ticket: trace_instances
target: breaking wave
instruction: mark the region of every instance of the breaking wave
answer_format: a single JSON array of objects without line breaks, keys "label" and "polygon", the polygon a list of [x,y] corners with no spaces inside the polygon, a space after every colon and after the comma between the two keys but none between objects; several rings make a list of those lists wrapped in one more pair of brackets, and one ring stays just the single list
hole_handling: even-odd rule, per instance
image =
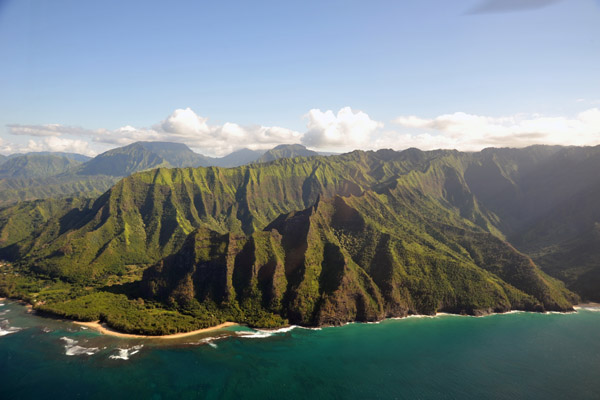
[{"label": "breaking wave", "polygon": [[286,333],[291,331],[295,329],[315,330],[319,330],[323,329],[318,327],[316,328],[311,328],[294,325],[289,326],[278,329],[270,330],[264,330],[258,329],[251,331],[235,331],[236,335],[245,338],[266,338],[278,334]]},{"label": "breaking wave", "polygon": [[77,345],[78,341],[66,337],[60,338],[67,343],[64,345],[65,349],[65,353],[67,356],[84,355],[92,355],[97,353],[100,349],[96,347],[88,348]]},{"label": "breaking wave", "polygon": [[21,328],[13,327],[7,327],[6,329],[2,327],[1,329],[0,327],[0,336],[4,336],[10,334],[15,333],[21,330]]},{"label": "breaking wave", "polygon": [[7,320],[3,320],[1,321],[0,322],[0,336],[3,336],[11,334],[19,331],[23,329],[22,328],[9,326],[9,321]]},{"label": "breaking wave", "polygon": [[140,352],[140,351],[143,347],[143,345],[138,345],[130,348],[119,348],[117,353],[118,354],[109,356],[110,359],[112,359],[129,360],[129,357]]},{"label": "breaking wave", "polygon": [[255,331],[260,332],[274,334],[280,333],[284,333],[294,330],[292,329],[300,328],[299,326],[295,325],[292,325],[278,329],[271,330],[263,329],[258,329]]},{"label": "breaking wave", "polygon": [[273,333],[268,331],[236,331],[236,335],[240,336],[239,337],[252,339],[259,338],[265,338],[269,337],[273,335]]},{"label": "breaking wave", "polygon": [[202,344],[206,344],[213,348],[217,348],[218,346],[213,342],[215,341],[224,338],[222,337],[210,337],[202,339],[197,343]]},{"label": "breaking wave", "polygon": [[587,311],[596,312],[600,312],[600,307],[594,306],[589,306],[577,307],[578,306],[574,307],[577,311],[582,311],[580,310]]}]

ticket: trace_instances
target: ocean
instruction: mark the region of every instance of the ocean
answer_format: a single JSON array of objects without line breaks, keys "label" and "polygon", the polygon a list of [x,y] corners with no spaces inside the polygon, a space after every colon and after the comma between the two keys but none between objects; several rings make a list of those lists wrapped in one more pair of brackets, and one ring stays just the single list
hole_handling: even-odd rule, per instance
[{"label": "ocean", "polygon": [[451,399],[600,399],[600,309],[584,309],[567,314],[513,313],[480,317],[442,315],[435,317],[414,317],[371,324],[357,324],[319,329],[289,328],[273,332],[256,331],[238,326],[173,341],[150,339],[127,339],[105,336],[67,321],[52,320],[29,314],[24,306],[4,299],[0,304],[0,399],[103,399]]}]

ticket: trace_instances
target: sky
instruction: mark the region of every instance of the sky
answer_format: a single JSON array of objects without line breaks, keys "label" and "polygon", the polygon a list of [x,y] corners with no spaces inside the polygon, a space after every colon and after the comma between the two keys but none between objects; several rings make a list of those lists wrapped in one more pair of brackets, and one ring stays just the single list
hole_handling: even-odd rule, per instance
[{"label": "sky", "polygon": [[342,152],[357,149],[453,148],[472,152],[487,147],[522,147],[533,144],[600,145],[600,0],[523,0],[263,1],[154,1],[0,0],[0,154],[35,151],[66,151],[92,155],[140,140],[183,142],[204,155],[221,156],[241,148],[269,148],[282,143],[300,143],[317,150]]}]

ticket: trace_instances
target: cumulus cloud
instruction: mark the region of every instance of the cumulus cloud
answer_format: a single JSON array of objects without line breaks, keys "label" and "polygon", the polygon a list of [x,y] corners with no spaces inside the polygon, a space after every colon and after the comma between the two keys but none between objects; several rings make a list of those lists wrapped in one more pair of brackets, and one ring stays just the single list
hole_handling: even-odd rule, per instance
[{"label": "cumulus cloud", "polygon": [[89,155],[115,147],[122,146],[138,141],[167,141],[184,143],[199,153],[212,156],[222,156],[244,147],[255,149],[268,149],[280,144],[301,143],[313,149],[338,152],[359,149],[374,149],[385,148],[402,149],[413,147],[424,149],[451,148],[467,151],[476,151],[486,147],[522,147],[533,144],[594,145],[600,143],[600,108],[591,108],[573,117],[532,115],[520,114],[502,117],[496,117],[458,112],[428,118],[412,115],[399,116],[394,120],[392,129],[384,129],[384,124],[373,119],[365,112],[345,107],[338,111],[313,109],[306,114],[306,130],[302,132],[275,126],[244,126],[230,122],[219,125],[211,125],[209,119],[199,115],[189,108],[176,110],[161,121],[147,128],[137,128],[129,125],[116,129],[100,129],[94,130],[57,124],[47,125],[9,125],[9,133],[30,141],[19,144],[0,141],[0,152],[7,153],[34,151],[61,151],[76,152]]},{"label": "cumulus cloud", "polygon": [[44,151],[61,152],[76,153],[90,156],[94,156],[98,153],[90,148],[89,143],[83,140],[64,138],[55,136],[53,137],[45,137],[41,139],[30,139],[25,143],[9,143],[0,138],[0,153],[9,154],[19,153],[40,152]]},{"label": "cumulus cloud", "polygon": [[177,109],[165,120],[160,125],[163,131],[172,133],[174,135],[190,136],[193,135],[205,135],[209,133],[210,129],[207,123],[208,118],[204,118],[197,115],[194,111],[189,108],[184,109]]},{"label": "cumulus cloud", "polygon": [[371,119],[367,114],[361,111],[354,111],[349,107],[344,107],[335,114],[330,109],[324,112],[318,109],[311,109],[305,116],[308,120],[307,127],[307,131],[302,138],[302,143],[310,147],[340,150],[341,149],[350,150],[357,148],[371,147],[372,139],[377,130],[383,127],[382,123]]},{"label": "cumulus cloud", "polygon": [[15,124],[7,125],[8,131],[12,135],[42,138],[30,141],[27,146],[9,146],[5,144],[1,151],[6,153],[10,152],[37,151],[66,151],[57,149],[68,148],[89,155],[93,150],[83,145],[88,141],[96,144],[104,148],[127,145],[137,141],[167,141],[184,143],[203,154],[221,156],[244,147],[256,149],[261,148],[270,148],[283,143],[300,143],[301,133],[293,130],[274,126],[242,126],[235,123],[228,122],[222,125],[210,125],[207,118],[198,115],[189,108],[176,110],[162,121],[148,128],[138,128],[128,125],[113,130],[103,129],[93,130],[59,124],[37,125],[23,125]]},{"label": "cumulus cloud", "polygon": [[96,155],[96,152],[90,149],[88,142],[82,140],[56,137],[49,137],[39,141],[29,140],[25,152],[47,151],[76,153],[91,156]]},{"label": "cumulus cloud", "polygon": [[[180,141],[206,154],[215,155],[224,155],[243,147],[256,148],[269,148],[284,143],[299,143],[301,135],[299,132],[281,127],[257,126],[243,126],[230,122],[220,125],[210,125],[207,118],[199,116],[189,108],[176,110],[164,120],[150,129],[143,131],[154,140]],[[123,136],[131,137],[131,133]],[[133,141],[142,139],[137,138]]]},{"label": "cumulus cloud", "polygon": [[383,141],[392,140],[403,143],[403,147],[416,147],[424,149],[441,148],[453,148],[469,151],[476,151],[486,147],[523,147],[536,144],[577,145],[595,145],[600,143],[600,109],[594,108],[582,112],[571,118],[521,114],[504,117],[494,117],[470,114],[462,112],[442,115],[431,119],[422,118],[415,116],[401,116],[392,121],[405,131],[396,134],[390,133],[384,135]]}]

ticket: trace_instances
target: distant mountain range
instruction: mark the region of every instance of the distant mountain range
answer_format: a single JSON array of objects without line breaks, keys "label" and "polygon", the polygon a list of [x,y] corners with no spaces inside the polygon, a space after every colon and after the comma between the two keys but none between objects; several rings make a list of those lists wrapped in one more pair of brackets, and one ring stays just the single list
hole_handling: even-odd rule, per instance
[{"label": "distant mountain range", "polygon": [[266,152],[256,160],[259,162],[268,162],[283,158],[307,157],[316,156],[320,153],[313,151],[309,150],[304,146],[297,144],[291,145],[280,145]]},{"label": "distant mountain range", "polygon": [[[311,326],[380,319],[417,313],[430,314],[440,311],[477,315],[506,310],[568,311],[581,298],[600,302],[600,208],[597,201],[600,191],[600,147],[535,146],[523,149],[487,149],[473,154],[449,150],[361,151],[328,157],[316,156],[278,160],[229,168],[149,168],[173,162],[141,145],[126,146],[127,160],[134,160],[128,170],[147,169],[120,180],[109,191],[94,199],[37,200],[0,209],[0,258],[14,262],[17,275],[0,275],[0,294],[32,298],[39,310],[71,318],[102,321],[128,332],[162,333],[230,320],[261,326],[277,326],[287,322]],[[303,148],[274,148],[270,155],[297,155]],[[96,158],[118,157],[122,149]]]},{"label": "distant mountain range", "polygon": [[106,191],[121,178],[136,172],[157,168],[213,166],[222,167],[235,167],[255,162],[267,162],[282,158],[289,158],[301,156],[314,156],[319,154],[300,145],[281,145],[267,151],[242,149],[220,158],[209,157],[193,152],[186,144],[165,142],[137,142],[126,146],[109,150],[93,158],[87,157],[79,154],[46,152],[19,154],[0,157],[0,205],[13,203],[17,201],[41,199],[51,197],[78,196],[94,196]]},{"label": "distant mountain range", "polygon": [[46,153],[30,153],[23,155],[8,157],[0,164],[0,178],[40,178],[52,176],[60,174],[80,165],[90,159],[88,158],[83,161],[79,161],[80,157],[85,157],[78,155],[69,155]]}]

